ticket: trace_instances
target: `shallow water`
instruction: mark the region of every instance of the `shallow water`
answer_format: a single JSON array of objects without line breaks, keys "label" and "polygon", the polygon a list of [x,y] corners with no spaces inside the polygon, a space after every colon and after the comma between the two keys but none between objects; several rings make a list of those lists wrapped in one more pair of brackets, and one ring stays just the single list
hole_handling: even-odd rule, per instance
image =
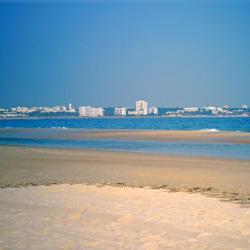
[{"label": "shallow water", "polygon": [[[206,140],[200,141],[192,141],[188,140],[176,141],[156,141],[152,140],[148,141],[135,140],[131,139],[127,140],[111,139],[87,139],[73,138],[71,134],[90,131],[92,132],[96,129],[101,130],[107,128],[111,129],[124,128],[129,130],[138,129],[154,129],[193,130],[210,129],[214,134],[216,130],[235,130],[250,131],[250,119],[246,118],[137,118],[103,118],[99,119],[46,119],[12,120],[0,120],[0,127],[14,127],[14,129],[0,129],[0,145],[16,145],[34,147],[72,148],[85,149],[94,149],[126,151],[152,153],[180,155],[205,156],[216,157],[223,157],[241,159],[250,159],[250,144],[241,144],[210,141]],[[54,138],[55,135],[59,136],[62,135],[62,138]],[[68,139],[63,138],[64,134]],[[66,129],[67,126],[71,129]],[[48,129],[46,127],[53,127]],[[36,128],[41,127],[41,129]]]},{"label": "shallow water", "polygon": [[209,143],[193,141],[164,142],[154,141],[147,141],[125,140],[110,140],[98,139],[92,140],[84,139],[80,140],[62,139],[46,139],[14,137],[0,137],[0,145],[14,145],[36,147],[66,148],[89,149],[95,149],[119,151],[124,151],[165,154],[180,155],[204,156],[219,157],[223,157],[241,159],[250,159],[250,144],[217,143]]}]

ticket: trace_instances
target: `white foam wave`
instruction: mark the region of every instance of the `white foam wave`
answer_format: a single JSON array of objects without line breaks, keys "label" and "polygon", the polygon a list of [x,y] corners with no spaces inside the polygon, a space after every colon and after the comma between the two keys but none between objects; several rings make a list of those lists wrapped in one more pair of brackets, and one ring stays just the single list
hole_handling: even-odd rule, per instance
[{"label": "white foam wave", "polygon": [[51,129],[67,129],[67,127],[51,127]]},{"label": "white foam wave", "polygon": [[211,128],[212,129],[202,129],[198,131],[214,132],[222,132],[220,130]]}]

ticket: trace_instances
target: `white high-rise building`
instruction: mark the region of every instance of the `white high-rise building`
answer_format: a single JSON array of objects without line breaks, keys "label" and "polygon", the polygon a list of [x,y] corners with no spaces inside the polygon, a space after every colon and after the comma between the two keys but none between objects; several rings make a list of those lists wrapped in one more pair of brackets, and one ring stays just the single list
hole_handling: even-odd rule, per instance
[{"label": "white high-rise building", "polygon": [[102,117],[104,114],[104,109],[99,107],[95,108],[95,116],[98,117]]},{"label": "white high-rise building", "polygon": [[126,116],[126,108],[122,108],[118,107],[120,108],[115,108],[114,113],[116,116]]},{"label": "white high-rise building", "polygon": [[104,112],[103,108],[97,107],[98,108],[94,107],[86,106],[82,106],[80,107],[79,108],[79,116],[82,117],[102,117]]},{"label": "white high-rise building", "polygon": [[139,115],[147,115],[148,111],[148,105],[146,101],[140,100],[136,102],[136,114]]}]

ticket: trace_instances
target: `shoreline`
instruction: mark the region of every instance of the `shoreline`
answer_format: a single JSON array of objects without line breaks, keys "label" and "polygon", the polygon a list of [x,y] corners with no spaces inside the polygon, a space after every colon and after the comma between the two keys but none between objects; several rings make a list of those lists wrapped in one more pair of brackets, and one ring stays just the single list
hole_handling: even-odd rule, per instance
[{"label": "shoreline", "polygon": [[[144,154],[153,156],[180,157],[199,158],[210,159],[233,160],[246,161],[250,161],[250,158],[239,157],[231,156],[224,156],[212,155],[198,154],[178,153],[157,152],[153,151],[138,151],[127,149],[129,150],[121,149],[116,149],[96,148],[81,147],[67,146],[59,146],[61,147],[55,146],[44,146],[36,145],[16,144],[0,144],[0,147],[15,147],[28,148],[33,149],[31,148],[38,149],[44,149],[51,150],[49,149],[62,150],[77,150],[92,151],[96,152],[97,151],[101,152],[126,153]],[[211,143],[213,142],[208,142]]]},{"label": "shoreline", "polygon": [[242,193],[233,191],[229,192],[224,190],[220,190],[214,187],[171,187],[171,185],[165,184],[158,186],[127,185],[126,183],[122,182],[114,182],[92,183],[85,182],[70,183],[64,182],[66,183],[57,183],[55,182],[43,184],[37,184],[32,182],[30,183],[20,184],[16,183],[8,184],[5,186],[0,186],[0,190],[11,189],[9,190],[16,189],[24,188],[41,187],[57,187],[65,185],[74,186],[82,185],[83,186],[95,186],[99,188],[103,187],[124,188],[140,189],[149,190],[158,190],[165,191],[169,193],[180,193],[193,194],[203,195],[207,197],[215,198],[222,202],[229,202],[240,205],[241,208],[250,208],[250,193]]},{"label": "shoreline", "polygon": [[[202,130],[140,130],[118,129],[88,129],[80,128],[82,129],[60,128],[0,128],[0,134],[12,136],[11,135],[17,132],[26,133],[26,138],[29,138],[29,133],[33,133],[32,138],[36,138],[38,139],[42,138],[55,139],[71,139],[75,140],[88,139],[115,139],[124,140],[161,141],[165,142],[172,141],[181,141],[185,140],[198,141],[204,141],[208,143],[212,142],[219,143],[231,143],[246,144],[250,144],[250,132],[240,132],[224,131]],[[38,133],[37,135],[34,135],[34,131]],[[49,135],[45,133],[49,131]]]},{"label": "shoreline", "polygon": [[250,160],[242,160],[205,157],[164,155],[124,152],[103,151],[97,150],[67,149],[54,149],[0,146],[0,188],[36,186],[43,186],[59,184],[97,184],[101,186],[136,187],[149,187],[152,189],[165,189],[173,192],[182,191],[192,193],[199,193],[225,200],[234,201],[249,206],[250,204],[250,187],[249,183],[250,175]]},{"label": "shoreline", "polygon": [[25,117],[7,118],[3,117],[5,118],[0,117],[0,120],[19,120],[38,119],[36,120],[43,119],[107,119],[122,119],[133,118],[137,119],[137,118],[141,119],[150,118],[171,118],[169,119],[176,118],[219,118],[249,118],[250,116],[240,115],[222,116],[213,116],[205,115],[181,116],[150,116],[146,115],[148,116],[124,116],[126,117],[120,116],[111,116],[93,117],[81,117],[77,116],[77,117],[72,116],[72,117],[63,116],[45,117]]}]

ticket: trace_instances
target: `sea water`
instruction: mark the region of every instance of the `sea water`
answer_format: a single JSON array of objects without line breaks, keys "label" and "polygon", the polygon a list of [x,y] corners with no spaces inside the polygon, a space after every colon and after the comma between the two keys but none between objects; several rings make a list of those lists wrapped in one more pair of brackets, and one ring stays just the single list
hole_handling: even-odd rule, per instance
[{"label": "sea water", "polygon": [[[201,141],[194,141],[188,140],[168,142],[161,142],[152,140],[148,141],[124,140],[117,140],[97,139],[93,140],[87,139],[60,139],[50,138],[50,135],[57,134],[65,134],[70,133],[72,128],[77,130],[110,129],[144,130],[142,129],[153,130],[207,130],[212,132],[221,131],[225,131],[250,132],[250,118],[245,117],[241,118],[237,117],[233,118],[213,118],[208,117],[204,118],[97,118],[75,119],[28,119],[6,120],[0,120],[0,128],[15,128],[8,130],[0,130],[0,145],[15,145],[35,147],[67,148],[90,149],[94,149],[137,152],[180,155],[204,156],[215,157],[224,157],[242,159],[250,159],[250,144],[220,143]],[[32,128],[43,128],[39,130],[32,130]],[[18,128],[22,128],[20,131]]]},{"label": "sea water", "polygon": [[0,128],[59,128],[64,129],[71,128],[94,129],[129,129],[135,130],[139,129],[150,130],[194,130],[231,131],[250,132],[250,117],[200,117],[190,118],[186,117],[180,118],[169,118],[161,117],[149,118],[145,117],[141,118],[111,118],[107,117],[105,118],[83,118],[61,119],[57,118],[45,119],[0,119]]},{"label": "sea water", "polygon": [[60,139],[41,139],[10,137],[0,137],[0,145],[10,145],[34,147],[63,148],[88,149],[94,149],[118,151],[140,152],[147,153],[167,154],[174,155],[208,156],[209,157],[222,157],[240,159],[250,159],[250,144],[217,143],[208,143],[192,141],[161,142],[157,141],[147,141],[125,140],[109,140],[105,139],[91,140],[84,139],[80,140]]}]

